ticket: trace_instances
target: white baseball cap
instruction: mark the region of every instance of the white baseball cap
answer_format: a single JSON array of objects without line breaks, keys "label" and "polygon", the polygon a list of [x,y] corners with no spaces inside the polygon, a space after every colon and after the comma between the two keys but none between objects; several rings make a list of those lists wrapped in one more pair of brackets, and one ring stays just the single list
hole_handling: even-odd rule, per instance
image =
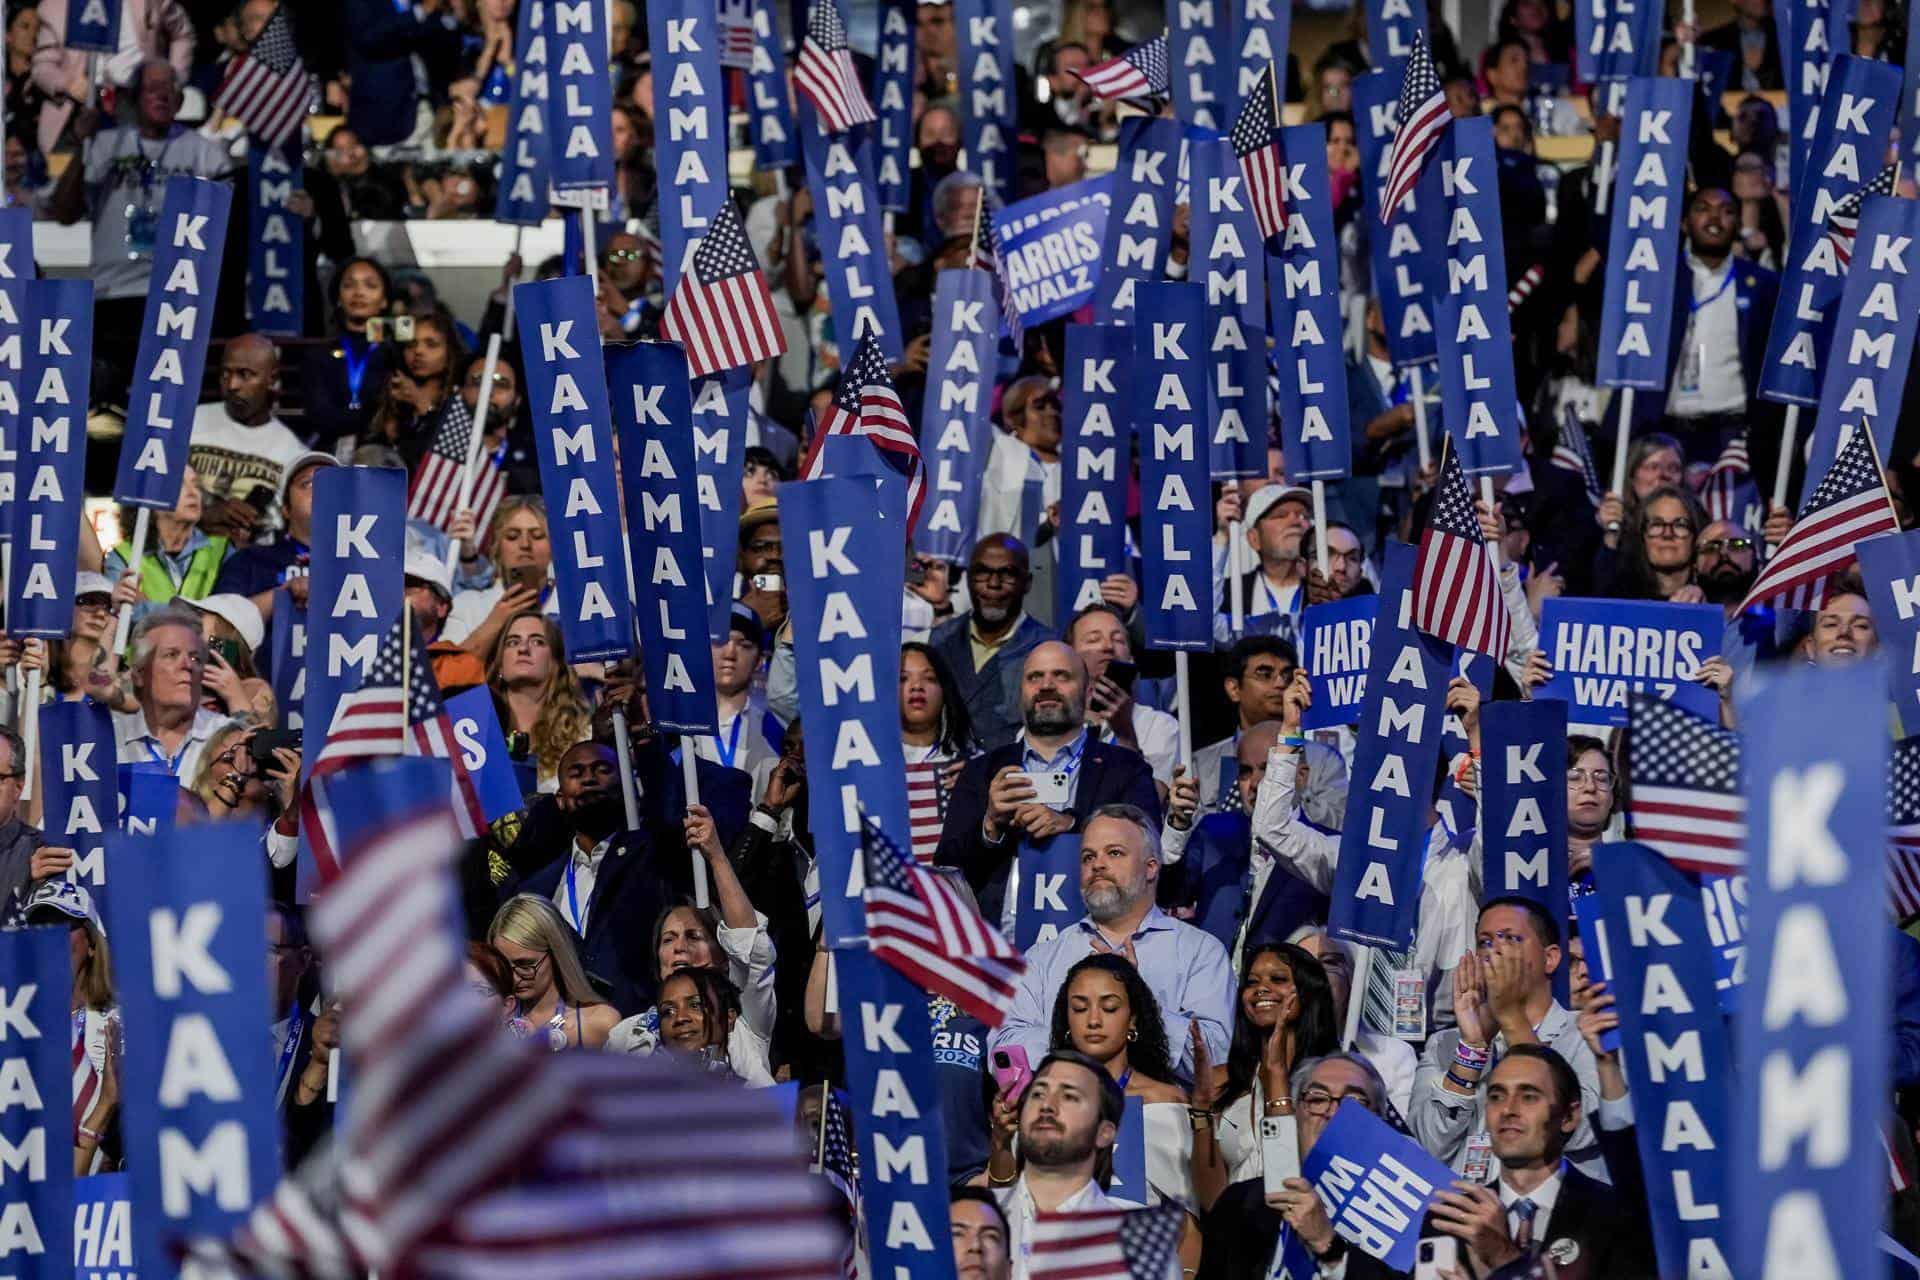
[{"label": "white baseball cap", "polygon": [[1305,506],[1310,516],[1312,509],[1312,494],[1308,488],[1296,485],[1268,484],[1255,491],[1247,501],[1243,523],[1250,528],[1257,525],[1273,508],[1283,502],[1298,501]]},{"label": "white baseball cap", "polygon": [[421,580],[450,602],[453,594],[451,574],[445,561],[434,555],[423,546],[409,545],[405,553],[403,571],[405,578]]},{"label": "white baseball cap", "polygon": [[187,604],[205,613],[220,617],[236,630],[249,650],[259,650],[265,639],[265,624],[257,606],[248,597],[236,594],[216,594],[197,600],[186,600]]}]

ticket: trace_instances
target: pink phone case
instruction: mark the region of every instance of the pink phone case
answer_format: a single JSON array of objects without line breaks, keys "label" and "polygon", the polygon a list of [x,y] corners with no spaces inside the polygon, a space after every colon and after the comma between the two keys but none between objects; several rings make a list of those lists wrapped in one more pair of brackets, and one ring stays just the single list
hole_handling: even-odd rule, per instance
[{"label": "pink phone case", "polygon": [[[1002,1096],[1019,1096],[1033,1076],[1024,1047],[1015,1045],[995,1052],[992,1074]],[[1003,1055],[1009,1060],[1006,1066],[999,1065],[998,1059]]]}]

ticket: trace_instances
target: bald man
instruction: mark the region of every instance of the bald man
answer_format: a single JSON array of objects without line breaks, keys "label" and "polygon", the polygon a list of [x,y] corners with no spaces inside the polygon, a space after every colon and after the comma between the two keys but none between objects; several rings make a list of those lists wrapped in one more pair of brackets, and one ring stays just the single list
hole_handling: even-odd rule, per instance
[{"label": "bald man", "polygon": [[1136,750],[1096,741],[1085,725],[1087,674],[1083,659],[1064,642],[1044,641],[1028,651],[1022,670],[1019,700],[1023,728],[1020,739],[972,760],[964,767],[949,805],[936,861],[961,868],[980,897],[983,913],[1013,934],[1015,895],[1008,894],[1009,881],[1022,845],[1081,829],[1090,814],[1105,804],[1126,803],[1139,807],[1158,825],[1161,808],[1150,765]]},{"label": "bald man", "polygon": [[225,536],[244,547],[258,533],[281,526],[277,499],[286,466],[305,452],[305,445],[273,414],[280,392],[280,358],[274,342],[258,333],[247,333],[228,341],[219,356],[221,400],[197,407],[188,456],[201,479],[205,500],[200,528],[212,536]]}]

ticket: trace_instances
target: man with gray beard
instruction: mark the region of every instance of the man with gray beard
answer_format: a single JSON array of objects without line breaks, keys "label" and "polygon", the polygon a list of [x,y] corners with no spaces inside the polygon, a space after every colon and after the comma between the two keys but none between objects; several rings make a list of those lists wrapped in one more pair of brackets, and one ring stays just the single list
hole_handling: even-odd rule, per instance
[{"label": "man with gray beard", "polygon": [[1087,915],[1054,937],[1030,947],[1009,1014],[989,1039],[989,1054],[1016,1044],[1025,1049],[1029,1061],[1037,1060],[1047,1047],[1053,1006],[1070,969],[1082,958],[1101,952],[1124,956],[1139,972],[1157,1002],[1179,1074],[1191,1075],[1194,1035],[1204,1039],[1211,1062],[1226,1061],[1235,984],[1224,945],[1211,934],[1165,914],[1154,901],[1161,870],[1159,824],[1137,806],[1113,803],[1092,813],[1081,836],[1080,888]]}]

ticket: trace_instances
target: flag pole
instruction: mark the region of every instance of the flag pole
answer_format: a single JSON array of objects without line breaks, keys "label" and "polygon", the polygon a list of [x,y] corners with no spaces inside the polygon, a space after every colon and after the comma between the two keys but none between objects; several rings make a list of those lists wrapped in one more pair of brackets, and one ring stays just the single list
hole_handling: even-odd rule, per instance
[{"label": "flag pole", "polygon": [[[1480,478],[1480,496],[1491,514],[1495,508],[1495,494],[1492,477],[1483,474]],[[1500,567],[1500,551],[1498,541],[1489,539],[1487,543],[1496,573]],[[1504,600],[1500,607],[1504,608]]]},{"label": "flag pole", "polygon": [[1863,423],[1857,429],[1865,432],[1869,448],[1890,514],[1893,518],[1895,525],[1899,525],[1899,513],[1892,500],[1891,489],[1887,486],[1884,466],[1878,452],[1877,444],[1868,425]]},{"label": "flag pole", "polygon": [[[1612,491],[1624,504],[1626,499],[1627,468],[1635,392],[1633,387],[1623,387],[1620,392],[1620,407],[1617,425],[1612,470]],[[1616,532],[1620,526],[1617,521],[1608,526],[1608,532]]]},{"label": "flag pole", "polygon": [[1681,23],[1689,29],[1689,38],[1680,44],[1679,77],[1685,79],[1695,79],[1695,62],[1697,33],[1694,29],[1697,21],[1695,0],[1682,0],[1681,11]]},{"label": "flag pole", "polygon": [[[1244,521],[1236,517],[1228,523],[1228,576],[1230,619],[1230,630],[1236,638],[1244,631],[1244,585],[1242,579],[1242,549],[1245,539]],[[1229,482],[1237,484],[1237,480]]]},{"label": "flag pole", "polygon": [[1314,517],[1317,568],[1323,578],[1330,579],[1329,566],[1330,559],[1326,536],[1327,520],[1325,482],[1320,479],[1313,479],[1310,483]]},{"label": "flag pole", "polygon": [[20,798],[23,803],[33,798],[38,750],[38,726],[43,674],[39,667],[28,670],[26,681],[25,705],[19,718],[21,726],[25,760],[16,764],[22,774],[22,785]]},{"label": "flag pole", "polygon": [[403,593],[402,603],[400,661],[401,721],[400,733],[401,745],[401,754],[405,755],[409,737],[408,726],[411,690],[412,658],[411,644],[412,638],[412,605],[406,601]]},{"label": "flag pole", "polygon": [[1409,370],[1414,411],[1417,454],[1419,467],[1423,471],[1432,465],[1433,460],[1428,427],[1424,393],[1424,378],[1422,364],[1413,364]]},{"label": "flag pole", "polygon": [[[515,304],[513,283],[509,283],[502,329],[502,333],[507,340],[511,340],[514,326]],[[525,227],[516,225],[513,257],[520,258],[522,254]]]},{"label": "flag pole", "polygon": [[1192,773],[1192,748],[1191,687],[1189,663],[1189,653],[1182,649],[1175,651],[1176,679],[1176,698],[1178,718],[1178,763]]},{"label": "flag pole", "polygon": [[[694,735],[683,733],[681,746],[683,778],[688,808],[700,803]],[[703,856],[698,850],[690,850],[696,907],[706,909],[710,902],[708,869]]]},{"label": "flag pole", "polygon": [[[461,475],[456,512],[466,512],[471,504],[476,479],[475,475],[490,407],[492,389],[502,337],[497,333],[489,336],[483,363],[481,385],[472,419],[464,466]],[[460,547],[456,540],[448,549],[447,572],[451,582],[460,558]],[[480,530],[476,527],[474,534],[474,548],[476,553],[480,544]],[[513,295],[509,287],[509,301]]]},{"label": "flag pole", "polygon": [[819,1114],[820,1118],[818,1123],[815,1150],[815,1157],[811,1172],[820,1173],[824,1170],[824,1148],[828,1119],[828,1109],[832,1104],[832,1094],[830,1081],[822,1080],[821,1085],[821,1097],[822,1103]]},{"label": "flag pole", "polygon": [[1792,466],[1793,453],[1796,448],[1801,407],[1798,403],[1787,405],[1780,455],[1777,462],[1772,497],[1772,506],[1786,506]]},{"label": "flag pole", "polygon": [[[137,509],[130,548],[128,567],[138,575],[145,557],[152,513],[149,508],[143,506]],[[114,639],[108,658],[111,670],[117,670],[120,654],[124,651],[131,630],[133,602],[121,605],[116,622]]]},{"label": "flag pole", "polygon": [[1362,1028],[1362,1017],[1365,996],[1375,958],[1375,948],[1369,945],[1363,945],[1358,948],[1359,954],[1355,964],[1342,1038],[1342,1046],[1351,1051],[1357,1044]]}]

